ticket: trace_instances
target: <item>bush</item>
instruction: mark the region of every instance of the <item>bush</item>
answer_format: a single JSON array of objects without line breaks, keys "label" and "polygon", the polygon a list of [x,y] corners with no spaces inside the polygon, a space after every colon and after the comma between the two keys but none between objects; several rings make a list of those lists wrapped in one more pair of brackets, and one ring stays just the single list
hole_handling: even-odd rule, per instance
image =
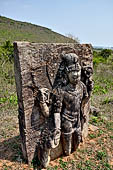
[{"label": "bush", "polygon": [[2,46],[0,48],[0,60],[4,62],[6,59],[6,61],[10,61],[10,63],[13,59],[13,55],[14,57],[13,53],[14,49],[13,46],[9,40],[5,42],[4,42]]},{"label": "bush", "polygon": [[[102,49],[101,51],[99,50],[100,51],[95,51],[94,49],[93,54],[93,62],[94,66],[96,66],[100,63],[105,63],[109,61],[110,60],[111,62],[113,59],[113,57],[112,52],[113,54],[112,50],[108,49]],[[108,59],[109,57],[109,60]]]},{"label": "bush", "polygon": [[93,60],[93,62],[94,66],[99,64],[100,63],[105,63],[106,62],[104,58],[99,56],[98,57],[94,57]]},{"label": "bush", "polygon": [[105,63],[105,59],[101,56],[100,57],[100,52],[94,50],[93,53],[93,62],[94,66],[96,66],[100,63]]},{"label": "bush", "polygon": [[103,49],[100,53],[99,55],[106,59],[112,54],[112,50],[108,49]]}]

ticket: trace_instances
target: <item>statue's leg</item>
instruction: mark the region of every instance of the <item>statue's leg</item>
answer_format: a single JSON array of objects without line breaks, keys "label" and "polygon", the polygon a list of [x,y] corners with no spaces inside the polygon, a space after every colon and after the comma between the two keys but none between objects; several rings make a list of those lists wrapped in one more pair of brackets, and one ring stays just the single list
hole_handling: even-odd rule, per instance
[{"label": "statue's leg", "polygon": [[[77,121],[74,126],[74,123],[73,126],[75,130],[73,136],[73,146],[74,152],[76,150],[80,143],[81,141],[82,143],[82,137],[81,128],[80,115],[78,115]],[[75,125],[76,125],[76,126],[75,127]]]},{"label": "statue's leg", "polygon": [[72,147],[72,123],[64,118],[62,118],[62,136],[63,144],[63,148],[65,155],[68,155],[66,156],[70,155]]},{"label": "statue's leg", "polygon": [[72,143],[71,145],[72,141],[72,134],[68,134],[68,135],[63,134],[62,138],[63,136],[63,146],[64,152],[66,156],[70,155],[71,153]]},{"label": "statue's leg", "polygon": [[49,157],[50,153],[50,149],[49,149],[45,147],[41,148],[40,149],[40,161],[41,165],[45,168],[47,167],[50,161],[50,155]]},{"label": "statue's leg", "polygon": [[73,135],[73,150],[75,151],[78,147],[81,141],[82,137],[81,138],[82,134],[81,136],[81,131],[78,131],[78,130],[74,132]]}]

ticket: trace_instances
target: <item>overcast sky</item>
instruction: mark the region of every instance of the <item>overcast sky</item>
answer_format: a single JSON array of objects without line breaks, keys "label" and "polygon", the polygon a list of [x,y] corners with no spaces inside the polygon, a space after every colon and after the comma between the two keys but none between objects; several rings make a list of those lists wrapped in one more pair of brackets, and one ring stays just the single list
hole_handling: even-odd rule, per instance
[{"label": "overcast sky", "polygon": [[1,16],[5,16],[16,20],[29,22],[35,24],[47,27],[51,29],[64,35],[68,34],[72,34],[73,36],[78,37],[81,43],[92,43],[92,45],[113,46],[113,0],[0,0],[0,14]]}]

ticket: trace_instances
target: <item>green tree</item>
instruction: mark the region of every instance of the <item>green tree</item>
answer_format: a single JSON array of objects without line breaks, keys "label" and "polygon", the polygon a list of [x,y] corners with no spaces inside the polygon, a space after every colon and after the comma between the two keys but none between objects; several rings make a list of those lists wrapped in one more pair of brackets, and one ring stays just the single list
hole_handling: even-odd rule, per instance
[{"label": "green tree", "polygon": [[100,53],[99,55],[106,59],[112,54],[112,50],[108,49],[103,49]]}]

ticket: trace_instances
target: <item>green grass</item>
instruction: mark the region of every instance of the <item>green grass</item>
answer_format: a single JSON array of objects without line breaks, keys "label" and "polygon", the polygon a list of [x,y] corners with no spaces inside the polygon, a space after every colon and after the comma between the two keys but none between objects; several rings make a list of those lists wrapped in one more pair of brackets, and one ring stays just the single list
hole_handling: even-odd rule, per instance
[{"label": "green grass", "polygon": [[107,98],[106,96],[102,102],[102,104],[106,104],[113,103],[113,97],[111,97],[111,98],[107,96]]}]

